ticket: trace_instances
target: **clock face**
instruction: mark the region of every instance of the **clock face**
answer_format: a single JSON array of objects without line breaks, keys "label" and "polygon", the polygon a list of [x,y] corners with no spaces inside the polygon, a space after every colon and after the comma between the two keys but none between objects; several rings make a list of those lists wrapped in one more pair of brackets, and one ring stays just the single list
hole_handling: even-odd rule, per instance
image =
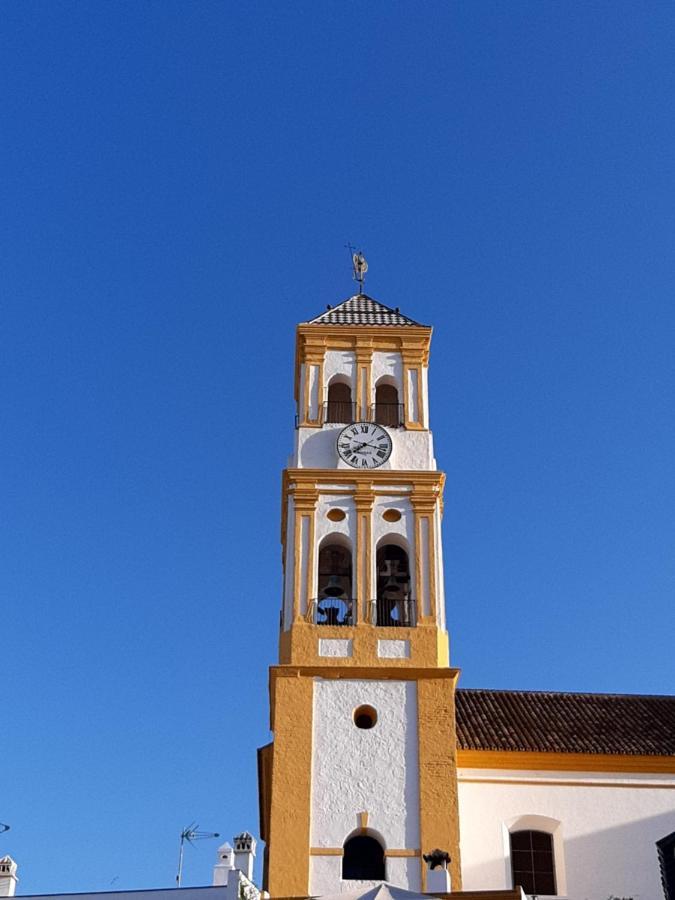
[{"label": "clock face", "polygon": [[337,448],[339,456],[349,465],[355,468],[372,469],[380,466],[389,459],[392,449],[392,439],[383,427],[375,423],[363,422],[357,422],[342,429],[339,433],[337,439]]}]

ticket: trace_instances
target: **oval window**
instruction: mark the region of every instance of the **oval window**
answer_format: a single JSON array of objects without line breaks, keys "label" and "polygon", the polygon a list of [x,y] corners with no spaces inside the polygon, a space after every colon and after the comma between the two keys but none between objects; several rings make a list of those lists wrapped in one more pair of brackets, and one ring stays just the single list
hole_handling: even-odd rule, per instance
[{"label": "oval window", "polygon": [[344,520],[346,516],[344,510],[337,508],[332,508],[327,513],[327,518],[332,521],[336,522]]},{"label": "oval window", "polygon": [[396,509],[386,509],[383,514],[383,519],[388,522],[398,522],[401,518],[401,512]]}]

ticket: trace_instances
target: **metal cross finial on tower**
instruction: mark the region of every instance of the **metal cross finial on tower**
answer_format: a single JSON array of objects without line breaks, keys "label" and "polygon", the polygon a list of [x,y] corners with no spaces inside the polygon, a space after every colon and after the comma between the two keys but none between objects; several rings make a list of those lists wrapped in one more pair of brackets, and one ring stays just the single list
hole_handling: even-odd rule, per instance
[{"label": "metal cross finial on tower", "polygon": [[346,245],[351,253],[353,272],[353,279],[359,283],[359,293],[362,294],[365,277],[368,270],[368,265],[361,250],[357,251],[351,244]]}]

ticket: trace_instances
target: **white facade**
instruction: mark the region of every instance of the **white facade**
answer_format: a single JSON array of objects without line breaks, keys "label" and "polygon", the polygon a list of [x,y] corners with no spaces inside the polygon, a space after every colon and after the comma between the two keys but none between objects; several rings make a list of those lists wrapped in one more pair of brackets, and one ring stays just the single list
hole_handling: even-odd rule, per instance
[{"label": "white facade", "polygon": [[[419,792],[416,682],[412,681],[342,680],[316,678],[314,686],[311,817],[310,843],[313,849],[342,847],[348,837],[360,832],[363,812],[367,815],[367,832],[378,838],[386,851],[419,846]],[[355,881],[341,881],[342,857],[314,855],[311,860],[310,893],[315,894],[334,892],[338,885],[349,891],[355,890]],[[386,857],[386,880],[410,890],[420,889],[420,867],[418,858]],[[363,705],[375,708],[377,721],[373,728],[364,729],[354,725],[354,710]]]},{"label": "white facade", "polygon": [[458,773],[463,890],[494,890],[512,887],[509,832],[519,830],[545,831],[552,834],[556,869],[557,896],[577,900],[607,900],[611,897],[638,900],[663,900],[655,843],[675,828],[675,775],[648,775],[625,773],[484,770],[461,769]]}]

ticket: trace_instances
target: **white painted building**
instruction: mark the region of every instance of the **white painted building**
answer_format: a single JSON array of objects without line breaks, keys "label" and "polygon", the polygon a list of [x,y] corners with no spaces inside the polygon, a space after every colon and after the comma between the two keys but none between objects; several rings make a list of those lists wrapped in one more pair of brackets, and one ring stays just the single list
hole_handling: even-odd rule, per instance
[{"label": "white painted building", "polygon": [[294,450],[284,474],[282,520],[284,572],[279,661],[270,671],[272,743],[259,751],[262,834],[267,843],[265,881],[274,896],[346,893],[384,879],[410,891],[428,890],[432,878],[422,858],[436,847],[449,852],[453,890],[495,892],[523,885],[530,894],[578,900],[663,900],[669,860],[675,849],[667,837],[675,830],[675,698],[456,690],[460,670],[451,668],[446,626],[441,525],[444,476],[436,469],[428,394],[430,329],[360,293],[297,328],[295,393],[298,414]]}]

